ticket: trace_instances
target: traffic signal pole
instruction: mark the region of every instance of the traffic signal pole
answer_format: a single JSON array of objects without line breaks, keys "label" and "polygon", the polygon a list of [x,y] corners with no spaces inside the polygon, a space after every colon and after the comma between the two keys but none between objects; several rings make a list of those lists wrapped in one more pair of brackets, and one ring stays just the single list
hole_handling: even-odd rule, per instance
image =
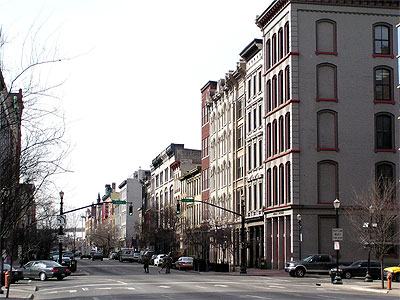
[{"label": "traffic signal pole", "polygon": [[245,205],[244,196],[242,193],[241,198],[241,213],[236,212],[219,206],[211,203],[199,200],[189,199],[183,199],[180,201],[185,202],[192,202],[203,203],[217,208],[228,212],[241,217],[241,227],[240,231],[241,241],[241,258],[240,273],[242,274],[246,274],[247,272],[246,251],[247,246],[246,248],[247,241],[246,243],[245,224]]}]

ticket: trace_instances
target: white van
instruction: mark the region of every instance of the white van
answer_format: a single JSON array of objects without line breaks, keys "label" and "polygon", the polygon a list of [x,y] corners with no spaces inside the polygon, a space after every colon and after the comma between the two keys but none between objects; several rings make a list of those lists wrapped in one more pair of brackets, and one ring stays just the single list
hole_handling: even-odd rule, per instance
[{"label": "white van", "polygon": [[134,249],[132,248],[121,248],[119,257],[119,261],[121,262],[126,261],[133,262],[134,260]]}]

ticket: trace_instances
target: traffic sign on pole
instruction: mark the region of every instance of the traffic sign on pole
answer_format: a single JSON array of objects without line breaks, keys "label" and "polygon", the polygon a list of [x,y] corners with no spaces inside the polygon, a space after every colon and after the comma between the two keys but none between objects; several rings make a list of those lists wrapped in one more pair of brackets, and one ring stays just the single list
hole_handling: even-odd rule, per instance
[{"label": "traffic sign on pole", "polygon": [[332,231],[332,240],[335,241],[342,241],[343,239],[343,229],[341,228],[333,228]]},{"label": "traffic sign on pole", "polygon": [[187,199],[183,199],[180,201],[185,202],[194,202],[194,199],[190,199],[186,198]]},{"label": "traffic sign on pole", "polygon": [[113,199],[112,204],[126,204],[126,201],[120,200],[114,200]]}]

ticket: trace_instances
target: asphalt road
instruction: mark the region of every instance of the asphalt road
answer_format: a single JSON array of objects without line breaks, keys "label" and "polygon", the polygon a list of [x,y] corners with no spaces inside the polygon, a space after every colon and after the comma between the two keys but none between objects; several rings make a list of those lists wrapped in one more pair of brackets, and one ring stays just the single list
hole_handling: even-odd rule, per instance
[{"label": "asphalt road", "polygon": [[384,299],[392,296],[382,294],[378,294],[337,287],[330,284],[329,276],[295,278],[284,276],[258,276],[236,275],[224,275],[212,273],[201,273],[172,270],[171,274],[159,273],[157,267],[150,267],[150,274],[144,274],[142,265],[135,263],[123,263],[108,260],[100,261],[78,260],[78,270],[77,275],[70,276],[61,281],[49,280],[44,282],[38,281],[33,282],[37,285],[38,290],[35,294],[35,298],[40,300],[49,299],[99,300],[164,299],[226,299],[230,300],[237,299],[319,299]]}]

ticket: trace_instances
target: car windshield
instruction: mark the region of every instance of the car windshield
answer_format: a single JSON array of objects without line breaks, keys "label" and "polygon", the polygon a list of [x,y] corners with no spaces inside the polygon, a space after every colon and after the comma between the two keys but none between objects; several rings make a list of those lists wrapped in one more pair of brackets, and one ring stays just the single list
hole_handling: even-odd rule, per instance
[{"label": "car windshield", "polygon": [[350,265],[352,266],[356,266],[362,263],[360,262],[362,261],[358,261],[354,262]]},{"label": "car windshield", "polygon": [[311,255],[307,257],[302,260],[308,262],[312,260],[313,256],[314,255]]}]

